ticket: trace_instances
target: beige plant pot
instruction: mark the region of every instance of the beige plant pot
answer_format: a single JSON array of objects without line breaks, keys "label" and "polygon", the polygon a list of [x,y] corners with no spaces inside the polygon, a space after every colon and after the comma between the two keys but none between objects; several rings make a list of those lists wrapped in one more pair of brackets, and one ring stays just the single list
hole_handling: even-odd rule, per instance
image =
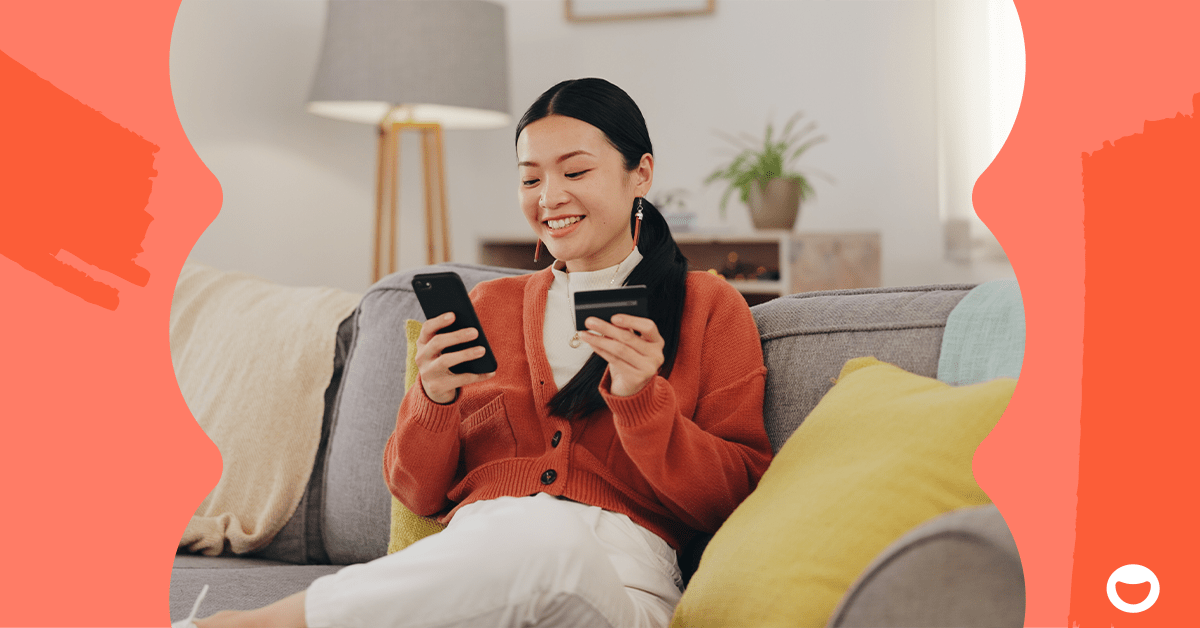
[{"label": "beige plant pot", "polygon": [[759,180],[757,185],[752,184],[749,189],[748,202],[753,223],[757,229],[782,229],[791,230],[794,226],[799,213],[801,188],[798,180],[787,178],[772,178],[765,181]]}]

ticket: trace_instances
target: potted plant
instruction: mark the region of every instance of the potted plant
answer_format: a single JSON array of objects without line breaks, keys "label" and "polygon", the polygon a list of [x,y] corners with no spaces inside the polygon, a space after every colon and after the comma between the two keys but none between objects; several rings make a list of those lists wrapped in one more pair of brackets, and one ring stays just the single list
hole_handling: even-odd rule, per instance
[{"label": "potted plant", "polygon": [[778,138],[774,137],[772,124],[768,122],[761,147],[757,146],[758,140],[744,134],[739,138],[717,132],[741,150],[730,163],[712,172],[705,180],[706,184],[723,179],[729,182],[720,202],[721,217],[724,218],[729,195],[735,190],[739,190],[741,200],[749,206],[752,219],[756,228],[763,229],[773,228],[792,229],[798,214],[800,203],[815,193],[805,174],[791,168],[791,164],[813,146],[826,140],[825,135],[811,136],[817,125],[811,121],[799,130],[794,130],[795,125],[803,116],[803,112],[797,112],[785,124]]}]

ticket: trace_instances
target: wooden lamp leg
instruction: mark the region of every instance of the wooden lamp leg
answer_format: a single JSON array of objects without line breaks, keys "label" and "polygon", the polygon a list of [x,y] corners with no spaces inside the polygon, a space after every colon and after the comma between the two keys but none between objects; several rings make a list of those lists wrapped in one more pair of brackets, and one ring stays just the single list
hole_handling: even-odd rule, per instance
[{"label": "wooden lamp leg", "polygon": [[437,257],[434,246],[436,229],[433,191],[436,184],[434,180],[435,174],[432,170],[431,165],[432,138],[429,130],[422,128],[421,133],[422,151],[424,175],[423,179],[424,187],[424,216],[426,231],[426,242],[427,264],[433,264],[437,262]]},{"label": "wooden lamp leg", "polygon": [[450,261],[450,243],[448,209],[444,179],[444,165],[441,127],[437,123],[389,122],[380,124],[376,200],[376,212],[374,241],[373,282],[398,270],[399,183],[400,144],[404,130],[420,131],[423,157],[427,264],[433,264]]},{"label": "wooden lamp leg", "polygon": [[377,163],[376,214],[373,253],[372,281],[376,282],[384,276],[397,270],[397,245],[396,230],[398,218],[399,181],[398,177],[399,159],[397,142],[400,132],[393,123],[380,124]]},{"label": "wooden lamp leg", "polygon": [[389,172],[390,194],[389,220],[387,229],[389,245],[389,263],[387,273],[391,274],[398,270],[398,235],[399,219],[398,206],[400,194],[400,146],[402,136],[400,130],[396,125],[392,125],[391,130],[389,148],[390,167]]},{"label": "wooden lamp leg", "polygon": [[432,264],[450,261],[449,224],[445,190],[441,127],[435,123],[422,126],[422,137],[424,177],[427,262]]},{"label": "wooden lamp leg", "polygon": [[434,130],[436,139],[435,150],[436,154],[434,161],[436,169],[438,182],[437,190],[438,196],[439,219],[441,235],[441,260],[447,262],[451,260],[450,231],[444,174],[444,159],[442,130],[439,124]]},{"label": "wooden lamp leg", "polygon": [[387,136],[388,132],[385,125],[381,123],[378,132],[376,206],[372,255],[372,283],[377,282],[381,276],[382,240],[386,182]]}]

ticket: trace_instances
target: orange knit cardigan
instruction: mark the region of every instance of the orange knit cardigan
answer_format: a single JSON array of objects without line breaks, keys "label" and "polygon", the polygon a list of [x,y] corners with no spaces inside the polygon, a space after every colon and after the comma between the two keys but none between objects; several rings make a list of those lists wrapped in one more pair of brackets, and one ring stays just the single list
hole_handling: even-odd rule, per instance
[{"label": "orange knit cardigan", "polygon": [[458,508],[471,502],[505,496],[524,496],[543,492],[625,514],[678,549],[697,531],[714,532],[756,485],[772,456],[762,417],[765,370],[757,327],[742,296],[722,279],[702,272],[689,272],[679,346],[670,379],[658,376],[630,398],[611,395],[607,373],[600,388],[608,407],[574,423],[548,414],[547,403],[557,390],[543,346],[543,321],[552,274],[549,270],[479,283],[471,297],[499,365],[495,378],[462,389],[456,402],[443,406],[430,401],[418,382],[404,398],[384,455],[383,473],[392,494],[413,512],[448,522]]}]

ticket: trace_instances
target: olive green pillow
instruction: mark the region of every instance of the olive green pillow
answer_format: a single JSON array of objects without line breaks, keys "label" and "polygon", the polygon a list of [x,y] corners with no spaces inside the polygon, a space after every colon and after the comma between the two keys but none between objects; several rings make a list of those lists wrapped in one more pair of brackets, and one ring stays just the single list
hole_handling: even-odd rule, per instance
[{"label": "olive green pillow", "polygon": [[[446,525],[433,519],[415,515],[393,496],[391,502],[391,513],[388,552],[390,554],[400,550],[425,537],[441,531]],[[416,381],[418,372],[415,362],[416,342],[421,330],[421,322],[410,319],[406,320],[407,356],[405,387],[406,395]]]},{"label": "olive green pillow", "polygon": [[790,628],[824,626],[842,596],[872,559],[908,530],[933,517],[963,507],[991,502],[975,482],[971,465],[974,451],[1001,417],[1017,382],[1006,378],[957,388],[868,357],[848,360],[835,384],[784,445],[752,494],[735,511],[710,542],[672,620],[675,627],[777,626]]}]

